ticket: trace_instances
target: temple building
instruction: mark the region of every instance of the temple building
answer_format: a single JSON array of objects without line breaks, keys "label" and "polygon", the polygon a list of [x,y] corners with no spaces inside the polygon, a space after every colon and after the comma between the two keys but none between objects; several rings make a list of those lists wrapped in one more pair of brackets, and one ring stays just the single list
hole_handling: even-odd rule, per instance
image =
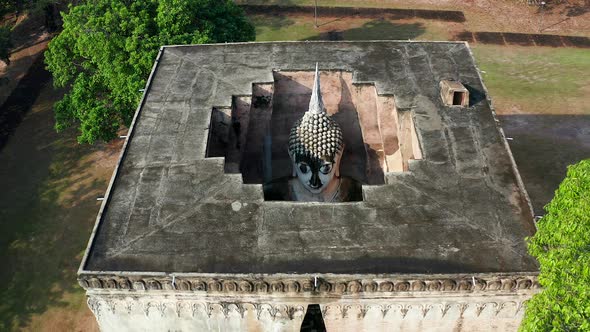
[{"label": "temple building", "polygon": [[467,42],[336,42],[247,43],[161,47],[102,205],[77,277],[102,331],[454,331],[516,331],[523,316],[525,301],[539,290],[537,262],[527,254],[524,238],[536,232],[530,202]]}]

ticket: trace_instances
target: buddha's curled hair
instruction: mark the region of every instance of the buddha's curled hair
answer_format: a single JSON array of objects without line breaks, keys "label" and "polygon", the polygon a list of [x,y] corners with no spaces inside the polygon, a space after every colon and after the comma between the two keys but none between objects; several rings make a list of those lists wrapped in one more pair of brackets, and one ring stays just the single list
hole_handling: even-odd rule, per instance
[{"label": "buddha's curled hair", "polygon": [[296,122],[290,132],[289,141],[289,153],[295,157],[295,162],[299,162],[304,159],[315,158],[333,162],[336,154],[342,151],[343,147],[343,142],[342,131],[339,125],[324,112],[320,113],[306,112],[301,119]]},{"label": "buddha's curled hair", "polygon": [[319,70],[316,62],[316,67],[313,87],[308,110],[295,124],[290,132],[289,141],[289,152],[295,159],[295,163],[305,159],[310,160],[323,160],[333,162],[337,153],[342,152],[343,148],[343,142],[342,131],[340,127],[327,113],[321,95]]}]

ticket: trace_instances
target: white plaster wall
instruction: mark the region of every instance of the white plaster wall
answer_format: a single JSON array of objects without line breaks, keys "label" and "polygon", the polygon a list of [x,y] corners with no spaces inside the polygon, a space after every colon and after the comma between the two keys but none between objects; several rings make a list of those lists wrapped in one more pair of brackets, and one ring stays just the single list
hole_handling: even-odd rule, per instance
[{"label": "white plaster wall", "polygon": [[294,332],[300,330],[308,303],[320,303],[327,332],[433,331],[474,332],[481,331],[517,331],[524,312],[523,303],[531,294],[520,294],[483,296],[463,295],[413,297],[409,298],[379,298],[369,299],[344,297],[338,298],[286,298],[227,297],[203,296],[187,294],[178,297],[172,293],[148,294],[110,292],[112,293],[89,294],[89,306],[97,318],[101,331],[226,331],[230,332],[247,331]]},{"label": "white plaster wall", "polygon": [[89,295],[88,303],[96,317],[100,328],[102,332],[118,331],[248,331],[299,332],[305,312],[306,304],[298,303],[247,303],[218,301],[206,301],[202,298],[176,298],[168,296],[135,296],[103,295]]},{"label": "white plaster wall", "polygon": [[382,301],[384,300],[344,302],[320,305],[324,314],[324,321],[328,332],[384,331],[450,331],[454,332],[513,331],[517,331],[524,313],[523,303],[529,296],[493,296],[491,297],[446,297],[405,299],[390,301]]}]

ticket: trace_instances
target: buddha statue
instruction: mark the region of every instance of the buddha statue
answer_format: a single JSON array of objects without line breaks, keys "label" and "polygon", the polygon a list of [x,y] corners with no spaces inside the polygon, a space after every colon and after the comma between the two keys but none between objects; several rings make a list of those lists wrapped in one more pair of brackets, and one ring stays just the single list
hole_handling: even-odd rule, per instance
[{"label": "buddha statue", "polygon": [[292,163],[292,176],[284,184],[284,180],[273,181],[265,186],[265,191],[267,199],[326,202],[337,202],[362,200],[360,184],[349,178],[340,176],[340,164],[344,150],[343,134],[339,125],[328,115],[321,96],[319,71],[316,63],[314,84],[308,110],[304,114],[294,125],[290,131],[288,153]]}]

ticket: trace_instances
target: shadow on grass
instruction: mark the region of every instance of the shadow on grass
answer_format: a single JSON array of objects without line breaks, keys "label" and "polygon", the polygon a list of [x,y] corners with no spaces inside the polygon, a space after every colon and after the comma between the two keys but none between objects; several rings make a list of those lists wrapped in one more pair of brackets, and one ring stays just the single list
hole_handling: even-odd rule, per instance
[{"label": "shadow on grass", "polygon": [[343,38],[346,40],[364,40],[369,39],[392,40],[403,40],[414,39],[425,33],[426,29],[422,23],[409,23],[405,24],[395,23],[385,20],[380,19],[365,23],[362,27],[346,30],[342,32]]},{"label": "shadow on grass", "polygon": [[98,208],[95,196],[106,188],[107,182],[92,174],[93,161],[87,158],[97,147],[81,146],[76,143],[74,130],[57,135],[53,128],[52,104],[61,97],[62,93],[52,90],[50,81],[41,84],[39,96],[28,107],[26,117],[0,153],[0,243],[0,258],[4,264],[0,272],[0,299],[0,330],[16,330],[30,323],[33,315],[41,314],[51,307],[67,307],[73,304],[63,300],[65,293],[78,294],[78,299],[83,298],[83,290],[78,287],[76,280],[76,271]]},{"label": "shadow on grass", "polygon": [[[7,141],[9,137],[18,126],[27,112],[32,108],[37,96],[38,96],[42,87],[50,81],[51,77],[50,73],[44,69],[44,56],[40,55],[31,65],[27,72],[6,100],[0,107],[0,152]],[[20,62],[27,63],[33,55],[16,60],[11,66],[19,66]]]},{"label": "shadow on grass", "polygon": [[286,3],[258,3],[258,1],[248,1],[251,3],[245,4],[240,4],[241,8],[248,14],[252,14],[263,13],[269,15],[276,15],[280,14],[293,15],[304,15],[313,16],[324,17],[339,17],[354,16],[369,19],[375,19],[379,18],[384,19],[412,19],[417,18],[461,23],[466,21],[464,14],[460,11],[432,10],[415,9],[360,7],[340,6],[323,6],[320,4],[317,8],[312,5],[302,5]]},{"label": "shadow on grass", "polygon": [[406,23],[408,24],[395,23],[385,20],[380,19],[367,22],[361,27],[340,31],[330,31],[304,40],[405,40],[414,39],[425,33],[426,29],[422,23]]},{"label": "shadow on grass", "polygon": [[258,28],[267,28],[276,31],[280,29],[294,24],[294,21],[290,19],[284,15],[261,15],[255,14],[252,16],[250,16],[250,21],[251,19],[253,25]]},{"label": "shadow on grass", "polygon": [[559,115],[529,114],[527,115],[499,115],[498,117],[507,136],[514,138],[509,143],[519,170],[526,188],[530,196],[536,215],[544,215],[543,207],[553,198],[554,192],[566,175],[567,166],[578,162],[584,159],[590,158],[590,115]]},{"label": "shadow on grass", "polygon": [[590,48],[590,38],[581,36],[568,36],[544,34],[531,34],[500,32],[476,32],[464,31],[457,34],[454,39],[474,43],[501,45],[537,46],[556,47],[567,47]]}]

